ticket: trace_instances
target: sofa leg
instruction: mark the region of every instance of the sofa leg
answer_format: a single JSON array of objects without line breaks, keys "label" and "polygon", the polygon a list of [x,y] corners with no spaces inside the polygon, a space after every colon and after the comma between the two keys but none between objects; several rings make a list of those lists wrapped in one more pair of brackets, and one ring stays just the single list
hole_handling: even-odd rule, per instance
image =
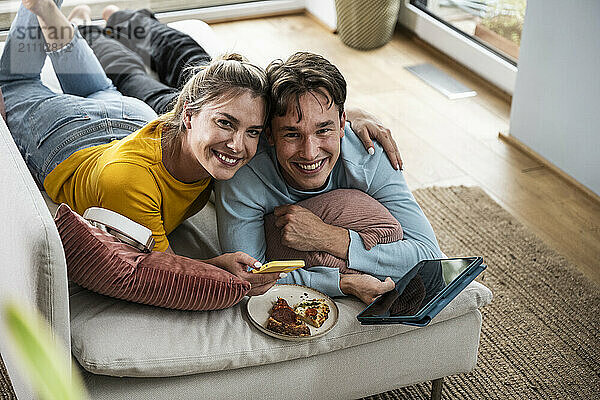
[{"label": "sofa leg", "polygon": [[431,400],[441,400],[442,391],[444,378],[441,378],[431,381],[432,385],[431,396]]}]

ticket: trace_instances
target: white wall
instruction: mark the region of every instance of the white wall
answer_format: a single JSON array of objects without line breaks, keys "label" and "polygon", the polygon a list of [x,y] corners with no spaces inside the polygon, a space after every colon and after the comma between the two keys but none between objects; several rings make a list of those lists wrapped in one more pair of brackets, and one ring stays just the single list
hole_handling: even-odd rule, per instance
[{"label": "white wall", "polygon": [[566,2],[562,0],[529,0],[522,37],[516,85],[512,103],[510,129],[510,134],[600,196],[600,0],[580,0],[576,2]]},{"label": "white wall", "polygon": [[334,0],[306,0],[305,6],[307,11],[316,17],[321,21],[333,31],[337,28],[337,17]]}]

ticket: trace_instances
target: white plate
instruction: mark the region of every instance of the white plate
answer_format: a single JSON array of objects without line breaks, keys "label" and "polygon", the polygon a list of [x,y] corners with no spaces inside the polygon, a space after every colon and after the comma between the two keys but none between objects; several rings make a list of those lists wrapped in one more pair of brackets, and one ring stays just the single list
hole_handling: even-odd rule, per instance
[{"label": "white plate", "polygon": [[[251,322],[255,326],[264,333],[270,336],[284,340],[297,341],[301,341],[310,340],[324,335],[332,329],[337,322],[339,311],[335,302],[328,296],[314,289],[305,286],[292,284],[277,285],[274,286],[263,295],[250,297],[246,305],[246,311]],[[312,336],[297,336],[283,335],[269,330],[264,327],[274,304],[279,297],[285,299],[291,307],[303,300],[323,298],[330,307],[328,318],[321,327],[317,328],[308,324]]]}]

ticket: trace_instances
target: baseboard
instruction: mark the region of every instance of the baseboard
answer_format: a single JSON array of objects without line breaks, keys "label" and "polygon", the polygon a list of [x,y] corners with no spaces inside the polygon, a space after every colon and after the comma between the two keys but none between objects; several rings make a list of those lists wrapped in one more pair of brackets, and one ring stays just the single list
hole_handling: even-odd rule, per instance
[{"label": "baseboard", "polygon": [[565,172],[552,163],[535,151],[510,134],[499,132],[498,136],[501,140],[526,154],[540,163],[550,170],[555,173],[567,182],[584,193],[594,201],[600,204],[600,196],[582,184],[570,175]]}]

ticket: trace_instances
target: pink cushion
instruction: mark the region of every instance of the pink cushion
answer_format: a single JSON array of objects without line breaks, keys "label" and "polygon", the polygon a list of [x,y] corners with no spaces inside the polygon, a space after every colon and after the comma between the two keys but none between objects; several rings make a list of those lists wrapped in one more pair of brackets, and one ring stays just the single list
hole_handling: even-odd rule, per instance
[{"label": "pink cushion", "polygon": [[[365,249],[369,250],[377,244],[391,243],[402,239],[403,235],[401,225],[382,204],[362,191],[354,189],[338,189],[296,203],[309,210],[321,218],[325,223],[353,230],[361,237]],[[342,273],[353,272],[347,268],[347,261],[325,252],[303,252],[288,247],[281,244],[281,230],[275,226],[275,218],[273,214],[267,214],[265,218],[265,233],[267,244],[266,256],[267,260],[303,259],[308,267],[320,265],[339,268]]]},{"label": "pink cushion", "polygon": [[61,204],[56,213],[55,220],[63,245],[66,257],[68,277],[80,286],[104,295],[140,303],[182,310],[212,310],[226,308],[238,303],[250,289],[250,283],[237,277],[222,269],[204,262],[176,255],[159,252],[143,253],[131,246],[120,241],[113,236],[89,224],[65,204]]}]

